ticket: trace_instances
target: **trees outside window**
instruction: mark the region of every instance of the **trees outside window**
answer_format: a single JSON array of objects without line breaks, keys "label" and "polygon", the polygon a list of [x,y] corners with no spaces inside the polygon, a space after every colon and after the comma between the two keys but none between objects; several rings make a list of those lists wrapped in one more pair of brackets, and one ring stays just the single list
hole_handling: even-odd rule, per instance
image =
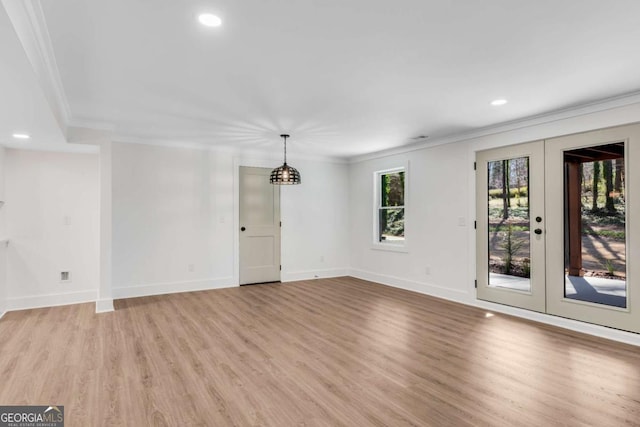
[{"label": "trees outside window", "polygon": [[377,201],[376,205],[377,231],[376,242],[387,243],[403,244],[405,239],[405,171],[403,167],[402,168],[376,173],[377,189]]}]

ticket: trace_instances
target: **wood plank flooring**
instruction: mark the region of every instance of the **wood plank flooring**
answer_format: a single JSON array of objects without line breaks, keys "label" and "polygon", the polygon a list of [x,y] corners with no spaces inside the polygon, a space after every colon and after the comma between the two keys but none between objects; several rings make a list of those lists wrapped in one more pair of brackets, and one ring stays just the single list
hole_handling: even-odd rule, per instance
[{"label": "wood plank flooring", "polygon": [[587,425],[596,426],[640,425],[640,348],[634,347],[497,314],[489,319],[481,310],[352,278],[337,278],[118,300],[115,312],[96,315],[94,303],[7,313],[0,323],[0,404],[64,404],[67,426],[224,426],[228,425],[249,426],[466,426],[470,425],[519,426]]}]

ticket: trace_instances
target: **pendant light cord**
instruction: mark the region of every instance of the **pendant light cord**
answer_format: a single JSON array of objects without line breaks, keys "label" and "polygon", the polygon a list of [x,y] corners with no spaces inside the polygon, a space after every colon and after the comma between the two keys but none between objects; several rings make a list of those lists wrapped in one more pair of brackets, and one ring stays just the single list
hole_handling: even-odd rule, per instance
[{"label": "pendant light cord", "polygon": [[282,135],[282,136],[284,139],[284,163],[286,166],[287,160],[287,153],[286,142],[288,135]]}]

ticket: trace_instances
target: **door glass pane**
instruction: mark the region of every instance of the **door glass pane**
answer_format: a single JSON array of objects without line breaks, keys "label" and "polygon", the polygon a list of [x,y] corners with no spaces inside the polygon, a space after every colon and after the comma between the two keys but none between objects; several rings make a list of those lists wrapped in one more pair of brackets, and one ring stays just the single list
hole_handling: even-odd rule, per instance
[{"label": "door glass pane", "polygon": [[488,206],[489,278],[488,282],[489,286],[505,288],[522,291],[530,291],[531,287],[530,278],[530,226],[529,203],[529,158],[525,157],[488,162],[488,176],[487,194]]},{"label": "door glass pane", "polygon": [[565,297],[573,299],[619,307],[627,307],[626,270],[626,235],[625,230],[626,214],[624,148],[625,143],[621,142],[567,151],[564,154],[565,176],[564,185],[565,202],[564,211]]}]

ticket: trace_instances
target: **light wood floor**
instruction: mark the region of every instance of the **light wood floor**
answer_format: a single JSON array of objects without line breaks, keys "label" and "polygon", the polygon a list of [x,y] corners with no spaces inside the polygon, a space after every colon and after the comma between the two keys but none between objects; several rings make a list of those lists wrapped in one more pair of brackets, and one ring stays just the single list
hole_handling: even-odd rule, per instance
[{"label": "light wood floor", "polygon": [[486,318],[484,311],[351,278],[342,278],[118,300],[115,312],[95,315],[93,303],[9,313],[0,321],[0,404],[64,404],[68,426],[207,425],[337,426],[472,425],[519,426],[584,425],[607,426],[640,424],[640,349],[501,315]]}]

